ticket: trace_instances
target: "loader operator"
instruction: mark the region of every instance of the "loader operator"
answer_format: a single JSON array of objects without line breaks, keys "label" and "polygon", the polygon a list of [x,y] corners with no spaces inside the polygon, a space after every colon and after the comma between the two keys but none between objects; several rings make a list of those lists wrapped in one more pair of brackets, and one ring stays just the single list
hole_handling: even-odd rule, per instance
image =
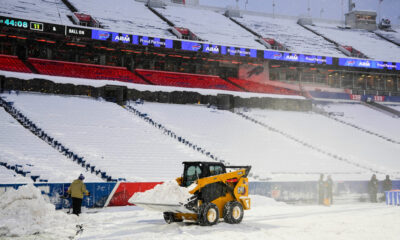
[{"label": "loader operator", "polygon": [[81,175],[77,179],[73,181],[67,191],[71,196],[72,200],[73,212],[74,215],[75,213],[78,217],[81,212],[81,207],[83,196],[84,194],[88,196],[90,196],[89,190],[88,192],[85,185],[83,182],[84,178],[83,174],[79,174]]}]

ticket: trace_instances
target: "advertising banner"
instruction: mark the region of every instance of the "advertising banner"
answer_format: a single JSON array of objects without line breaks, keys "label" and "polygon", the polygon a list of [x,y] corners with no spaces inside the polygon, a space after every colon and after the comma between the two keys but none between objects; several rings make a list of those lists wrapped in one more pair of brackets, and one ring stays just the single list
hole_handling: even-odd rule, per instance
[{"label": "advertising banner", "polygon": [[379,69],[387,69],[391,70],[395,69],[400,70],[400,64],[398,63],[387,62],[370,60],[362,59],[341,58],[340,58],[339,59],[339,66],[356,67],[364,68]]},{"label": "advertising banner", "polygon": [[209,53],[225,55],[236,56],[257,57],[257,50],[255,49],[239,48],[237,47],[225,46],[208,44],[185,41],[181,41],[181,50]]},{"label": "advertising banner", "polygon": [[158,47],[169,48],[173,48],[173,40],[168,39],[156,38],[144,36],[134,35],[132,37],[132,43],[136,45],[149,46]]},{"label": "advertising banner", "polygon": [[328,57],[312,55],[306,55],[302,54],[290,53],[275,51],[264,51],[264,58],[266,59],[279,60],[283,61],[300,62],[308,63],[325,64],[332,65],[332,57]]},{"label": "advertising banner", "polygon": [[112,194],[111,194],[106,206],[120,206],[133,205],[127,202],[135,193],[139,192],[143,192],[153,188],[157,185],[163,183],[161,182],[130,182],[132,183],[126,182],[122,182],[117,185]]}]

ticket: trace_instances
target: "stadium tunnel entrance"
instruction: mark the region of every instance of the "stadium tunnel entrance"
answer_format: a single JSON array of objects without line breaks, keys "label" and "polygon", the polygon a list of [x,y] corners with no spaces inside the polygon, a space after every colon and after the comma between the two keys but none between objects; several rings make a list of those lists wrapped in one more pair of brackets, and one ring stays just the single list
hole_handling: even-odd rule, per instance
[{"label": "stadium tunnel entrance", "polygon": [[123,105],[127,100],[127,87],[121,86],[109,85],[107,85],[103,87],[103,92],[102,97],[107,101],[116,103],[120,105]]}]

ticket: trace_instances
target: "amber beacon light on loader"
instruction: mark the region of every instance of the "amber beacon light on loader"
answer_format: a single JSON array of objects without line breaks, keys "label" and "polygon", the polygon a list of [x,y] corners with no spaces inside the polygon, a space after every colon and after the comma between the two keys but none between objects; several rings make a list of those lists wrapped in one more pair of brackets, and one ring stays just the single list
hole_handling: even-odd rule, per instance
[{"label": "amber beacon light on loader", "polygon": [[[186,220],[190,220],[195,221],[204,226],[208,226],[217,224],[221,218],[226,222],[232,224],[237,224],[241,222],[244,214],[244,210],[250,210],[251,201],[248,196],[249,190],[248,175],[252,166],[227,166],[218,162],[183,162],[184,166],[184,172],[182,177],[175,179],[181,187],[188,187],[189,193],[193,195],[186,204],[172,204],[146,203],[134,202],[135,205],[163,212],[166,223],[179,222]],[[228,173],[227,169],[232,169]]]}]

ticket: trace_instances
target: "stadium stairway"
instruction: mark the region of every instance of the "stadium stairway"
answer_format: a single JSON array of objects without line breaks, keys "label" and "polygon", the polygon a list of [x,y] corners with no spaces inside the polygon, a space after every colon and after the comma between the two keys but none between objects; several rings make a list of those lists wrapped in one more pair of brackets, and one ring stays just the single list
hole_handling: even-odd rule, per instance
[{"label": "stadium stairway", "polygon": [[[347,55],[345,52],[343,52],[341,44],[329,38],[323,34],[319,33],[319,32],[314,30],[299,22],[298,21],[298,25],[299,25],[305,29],[323,38],[329,42],[335,45],[339,51]],[[359,51],[356,52],[358,52],[358,56],[356,57],[368,59],[369,57],[367,56],[363,53]]]},{"label": "stadium stairway", "polygon": [[40,176],[34,175],[30,175],[30,172],[28,171],[24,171],[22,165],[16,164],[10,164],[4,161],[0,161],[0,166],[2,166],[10,170],[23,177],[29,177],[35,182],[48,182],[48,180],[46,179],[40,178]]},{"label": "stadium stairway", "polygon": [[[90,172],[99,176],[106,181],[116,181],[118,180],[107,174],[107,172],[99,169],[93,164],[87,163],[85,159],[72,151],[59,141],[52,137],[39,127],[32,121],[19,111],[19,110],[12,106],[12,103],[6,101],[0,97],[0,106],[4,108],[7,113],[8,113],[15,119],[24,127],[49,145],[68,158],[86,170]],[[38,175],[36,179],[32,178],[33,181],[48,181],[44,179],[40,179]],[[16,172],[21,170],[16,166],[10,166],[10,169],[16,168]],[[23,172],[19,173],[19,174],[23,175]],[[122,181],[124,179],[117,179]]]},{"label": "stadium stairway", "polygon": [[175,27],[175,24],[167,18],[162,14],[156,10],[156,9],[152,7],[148,4],[146,4],[147,8],[162,20],[168,24],[169,26],[174,27]]},{"label": "stadium stairway", "polygon": [[361,127],[357,125],[340,119],[336,117],[334,113],[330,113],[325,111],[322,109],[315,107],[313,109],[314,112],[331,119],[346,125],[354,128],[358,130],[377,137],[385,140],[392,143],[396,144],[400,144],[400,142],[372,131]]},{"label": "stadium stairway", "polygon": [[400,43],[393,40],[385,36],[384,35],[377,32],[374,32],[376,35],[382,39],[392,43],[400,47]]},{"label": "stadium stairway", "polygon": [[[182,144],[183,144],[191,149],[200,153],[213,160],[213,161],[217,161],[223,163],[227,165],[231,165],[230,163],[218,157],[214,154],[208,151],[202,147],[190,141],[186,138],[177,134],[163,125],[155,121],[147,115],[147,114],[140,111],[133,106],[131,105],[126,105],[122,107],[136,116],[140,118],[159,130],[163,132],[163,134],[167,135]],[[137,104],[143,104],[143,100],[138,100],[134,103]]]},{"label": "stadium stairway", "polygon": [[247,115],[242,112],[236,112],[236,114],[244,118],[245,119],[263,127],[269,130],[270,131],[277,133],[287,138],[315,151],[337,160],[345,162],[352,165],[372,172],[377,173],[383,174],[383,173],[370,167],[359,164],[337,154],[329,152],[311,144],[306,142],[279,129],[273,127],[263,122],[257,120]]},{"label": "stadium stairway", "polygon": [[384,105],[378,103],[374,101],[365,101],[367,102],[363,102],[363,106],[364,105],[373,109],[389,115],[396,118],[400,117],[400,112],[394,109]]}]

